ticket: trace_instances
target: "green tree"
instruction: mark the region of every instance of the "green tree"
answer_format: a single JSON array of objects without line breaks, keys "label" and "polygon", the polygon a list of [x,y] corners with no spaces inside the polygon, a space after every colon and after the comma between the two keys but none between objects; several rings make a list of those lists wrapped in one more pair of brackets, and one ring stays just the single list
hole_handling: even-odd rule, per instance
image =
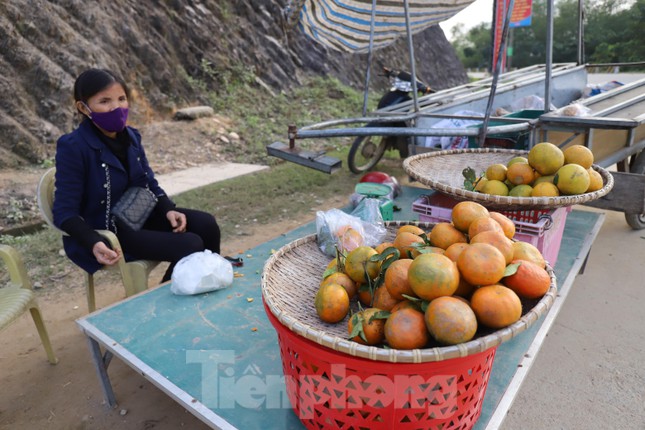
[{"label": "green tree", "polygon": [[645,18],[645,0],[637,0],[627,8],[625,1],[617,0],[607,0],[607,1],[593,3],[589,9],[586,27],[585,42],[586,58],[587,62],[594,63],[628,62],[645,61],[645,35],[641,28]]},{"label": "green tree", "polygon": [[470,29],[465,35],[459,27],[452,35],[456,36],[453,43],[458,56],[465,68],[488,68],[491,56],[491,39],[490,37],[491,27],[489,23],[482,23]]},{"label": "green tree", "polygon": [[[594,0],[585,4],[583,33],[584,43],[584,62],[589,63],[638,62],[645,61],[645,33],[641,30],[645,17],[645,0]],[[543,64],[546,60],[546,36],[547,28],[545,0],[535,0],[533,4],[532,25],[511,29],[513,53],[511,63],[513,67],[524,67],[536,64]],[[578,0],[560,0],[555,4],[553,28],[553,62],[575,62],[578,58]],[[465,67],[490,67],[491,51],[491,35],[490,24],[484,22],[466,33],[460,32],[454,34],[453,45]]]}]

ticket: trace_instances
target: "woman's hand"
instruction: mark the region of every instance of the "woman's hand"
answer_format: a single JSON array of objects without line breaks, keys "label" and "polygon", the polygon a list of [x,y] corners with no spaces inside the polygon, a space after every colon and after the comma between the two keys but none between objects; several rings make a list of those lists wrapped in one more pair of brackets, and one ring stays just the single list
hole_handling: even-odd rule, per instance
[{"label": "woman's hand", "polygon": [[170,223],[172,227],[174,232],[178,233],[186,231],[186,218],[185,214],[177,211],[172,210],[167,212],[166,216]]},{"label": "woman's hand", "polygon": [[117,263],[121,257],[120,252],[110,249],[104,242],[100,241],[95,244],[92,249],[93,254],[98,262],[103,265],[111,266]]}]

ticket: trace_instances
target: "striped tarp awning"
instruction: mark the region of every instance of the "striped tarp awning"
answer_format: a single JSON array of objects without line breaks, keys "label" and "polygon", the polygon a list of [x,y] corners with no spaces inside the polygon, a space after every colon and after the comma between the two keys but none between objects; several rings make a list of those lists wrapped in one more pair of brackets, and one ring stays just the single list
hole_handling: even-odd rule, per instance
[{"label": "striped tarp awning", "polygon": [[[356,53],[367,52],[369,44],[372,10],[372,0],[299,0],[296,7],[291,10],[292,15],[298,13],[299,25],[308,36],[328,47],[337,50]],[[408,2],[410,21],[410,27],[413,34],[421,31],[428,27],[447,20],[475,1],[473,0],[411,0]],[[397,38],[406,34],[406,20],[403,0],[381,0],[376,2],[373,49],[378,49],[394,42]]]}]

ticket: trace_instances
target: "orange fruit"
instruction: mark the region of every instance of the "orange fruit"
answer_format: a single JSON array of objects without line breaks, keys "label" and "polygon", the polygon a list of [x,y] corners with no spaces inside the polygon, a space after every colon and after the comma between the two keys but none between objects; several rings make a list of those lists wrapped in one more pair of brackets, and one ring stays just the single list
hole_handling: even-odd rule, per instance
[{"label": "orange fruit", "polygon": [[531,197],[557,197],[561,194],[557,186],[550,182],[540,182],[534,186],[531,193]]},{"label": "orange fruit", "polygon": [[404,295],[413,296],[415,295],[408,281],[408,271],[410,266],[413,261],[412,259],[402,258],[391,263],[385,273],[383,284],[392,297],[397,300],[404,300]]},{"label": "orange fruit", "polygon": [[530,197],[534,188],[530,185],[517,185],[512,188],[509,192],[509,196],[514,197]]},{"label": "orange fruit", "polygon": [[481,177],[476,181],[474,190],[478,192],[483,192],[483,189],[486,184],[488,180],[484,177]]},{"label": "orange fruit", "polygon": [[532,244],[528,242],[519,241],[515,241],[513,244],[513,260],[525,260],[530,261],[538,265],[543,268],[547,267],[546,266],[546,262],[543,256],[537,247]]},{"label": "orange fruit", "polygon": [[471,340],[474,336],[477,330],[477,320],[475,314],[467,302],[455,297],[446,296],[431,300],[424,314],[427,329],[432,337],[442,344],[453,345]]},{"label": "orange fruit", "polygon": [[494,246],[487,243],[472,243],[458,256],[457,265],[460,273],[469,284],[476,286],[493,284],[499,282],[503,277],[506,265],[506,261],[504,255]]},{"label": "orange fruit", "polygon": [[344,319],[349,312],[350,302],[348,294],[344,287],[338,284],[330,283],[319,288],[316,294],[314,303],[315,305],[316,312],[321,320],[330,323],[336,323]]},{"label": "orange fruit", "polygon": [[509,196],[509,186],[504,182],[496,180],[488,180],[482,188],[481,192],[485,194],[495,195],[502,196]]},{"label": "orange fruit", "polygon": [[383,242],[375,247],[374,249],[380,254],[381,253],[386,249],[394,246],[392,242]]},{"label": "orange fruit", "polygon": [[421,252],[425,254],[430,253],[435,253],[444,255],[445,254],[445,250],[436,246],[428,246],[423,248],[423,252]]},{"label": "orange fruit", "polygon": [[489,180],[495,180],[503,182],[507,179],[507,166],[500,163],[499,163],[488,166],[485,173],[485,177]]},{"label": "orange fruit", "polygon": [[359,231],[349,226],[344,226],[339,228],[336,234],[337,238],[338,247],[342,252],[346,252],[351,251],[364,244],[364,239]]},{"label": "orange fruit", "polygon": [[471,238],[471,244],[476,243],[487,243],[492,245],[500,251],[504,257],[506,264],[509,264],[513,259],[514,250],[513,249],[513,242],[505,236],[502,232],[494,231],[484,231]]},{"label": "orange fruit", "polygon": [[358,289],[358,301],[363,305],[368,307],[372,307],[373,296],[373,292],[372,291],[367,284],[361,284]]},{"label": "orange fruit", "polygon": [[390,310],[390,313],[393,313],[403,309],[410,308],[414,309],[415,310],[420,311],[420,307],[418,303],[414,301],[405,299],[399,302]]},{"label": "orange fruit", "polygon": [[467,233],[471,222],[480,217],[489,217],[489,212],[485,207],[478,203],[470,201],[463,201],[458,203],[453,207],[451,215],[451,221],[456,228],[462,232]]},{"label": "orange fruit", "polygon": [[405,232],[412,233],[416,235],[420,235],[425,233],[425,231],[419,227],[414,225],[409,224],[407,225],[403,225],[398,228],[397,233]]},{"label": "orange fruit", "polygon": [[475,290],[471,297],[470,301],[471,307],[475,314],[479,323],[488,327],[496,329],[502,328],[514,323],[521,318],[522,308],[521,302],[517,294],[507,287],[499,284],[494,284],[481,287]]},{"label": "orange fruit", "polygon": [[396,235],[394,240],[393,245],[399,250],[401,258],[409,258],[408,250],[412,255],[412,257],[418,256],[419,252],[416,248],[411,245],[416,244],[425,244],[424,240],[419,236],[413,233],[407,232],[404,231]]},{"label": "orange fruit", "polygon": [[528,159],[525,157],[520,156],[516,156],[507,162],[507,167],[509,167],[516,163],[528,163]]},{"label": "orange fruit", "polygon": [[512,219],[501,213],[492,211],[490,213],[490,217],[499,223],[503,230],[506,237],[510,239],[514,237],[516,229],[515,224]]},{"label": "orange fruit", "polygon": [[462,275],[460,279],[458,287],[453,294],[454,297],[465,298],[470,296],[476,287],[466,281]]},{"label": "orange fruit", "polygon": [[597,191],[603,188],[604,184],[603,179],[600,173],[592,168],[587,169],[590,179],[590,184],[586,191],[587,193],[590,192]]},{"label": "orange fruit", "polygon": [[387,311],[390,311],[397,303],[401,301],[394,298],[390,294],[385,286],[382,285],[374,291],[374,295],[372,303],[372,307]]},{"label": "orange fruit", "polygon": [[451,245],[446,249],[444,255],[451,259],[455,264],[459,255],[464,249],[468,247],[469,243],[462,243],[458,242]]},{"label": "orange fruit", "polygon": [[380,267],[377,262],[370,262],[369,259],[378,253],[373,248],[366,246],[361,246],[347,253],[345,261],[345,272],[350,278],[356,282],[361,283],[367,282],[366,273],[373,280],[379,273]]},{"label": "orange fruit", "polygon": [[581,145],[576,144],[568,147],[564,149],[563,154],[564,154],[565,164],[577,164],[581,166],[586,169],[590,169],[594,161],[594,156],[592,151],[588,147]]},{"label": "orange fruit", "polygon": [[536,178],[533,184],[534,186],[542,182],[548,182],[553,183],[554,175],[548,175],[546,176],[540,176]]},{"label": "orange fruit", "polygon": [[541,142],[532,147],[529,152],[528,157],[529,164],[542,176],[555,174],[558,169],[564,165],[564,155],[561,149],[549,142]]},{"label": "orange fruit", "polygon": [[522,260],[515,260],[511,263],[517,263],[519,265],[515,274],[503,278],[502,283],[513,290],[519,297],[530,299],[534,299],[541,298],[549,290],[551,283],[551,279],[546,269],[530,261]]},{"label": "orange fruit", "polygon": [[361,330],[365,339],[358,335],[350,339],[354,341],[366,345],[377,345],[383,343],[385,336],[384,330],[386,319],[378,318],[373,318],[373,316],[381,310],[376,308],[367,308],[351,316],[348,321],[348,335],[352,333],[356,325],[360,323],[363,326]]},{"label": "orange fruit", "polygon": [[584,194],[589,187],[590,183],[590,177],[587,169],[577,164],[567,164],[560,168],[556,173],[552,182],[557,186],[561,194],[567,195]]},{"label": "orange fruit", "polygon": [[451,296],[457,299],[466,304],[470,305],[470,303],[468,299],[464,297],[460,296]]},{"label": "orange fruit", "polygon": [[384,329],[386,341],[391,348],[396,349],[406,350],[422,348],[428,343],[429,337],[424,318],[424,314],[420,311],[415,310],[411,308],[405,308],[391,314],[386,321]]},{"label": "orange fruit", "polygon": [[411,264],[408,271],[408,279],[410,286],[416,295],[421,298],[427,300],[431,300],[437,297],[451,295],[455,292],[459,284],[459,273],[454,262],[444,255],[436,253],[423,254],[415,258]]},{"label": "orange fruit", "polygon": [[518,163],[520,162],[512,164],[508,169],[507,174],[507,179],[514,185],[527,185],[532,183],[535,179],[535,173],[533,168],[527,163]]},{"label": "orange fruit", "polygon": [[430,233],[430,240],[431,244],[444,250],[454,243],[467,243],[467,237],[450,223],[446,222],[441,222],[436,224],[435,224]]},{"label": "orange fruit", "polygon": [[343,286],[347,292],[350,300],[356,296],[358,292],[358,286],[356,282],[351,279],[348,275],[342,272],[336,272],[324,278],[321,282],[320,286],[331,283],[335,283]]},{"label": "orange fruit", "polygon": [[485,231],[495,231],[504,234],[502,227],[496,220],[490,217],[485,217],[474,220],[470,225],[468,231],[468,235],[471,239],[478,234]]},{"label": "orange fruit", "polygon": [[325,271],[326,271],[333,268],[334,269],[338,270],[338,260],[337,258],[333,258],[328,264],[326,267]]}]

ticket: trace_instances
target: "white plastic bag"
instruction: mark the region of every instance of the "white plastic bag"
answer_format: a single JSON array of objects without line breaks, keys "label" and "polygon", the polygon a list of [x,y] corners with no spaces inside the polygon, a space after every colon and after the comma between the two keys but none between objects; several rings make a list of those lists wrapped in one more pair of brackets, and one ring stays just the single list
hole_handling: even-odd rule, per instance
[{"label": "white plastic bag", "polygon": [[208,250],[200,252],[196,252],[183,258],[176,264],[171,277],[171,293],[178,295],[193,295],[226,288],[232,284],[233,280],[233,268],[230,262],[219,255]]},{"label": "white plastic bag", "polygon": [[[333,209],[326,211],[318,211],[316,214],[317,243],[322,252],[329,256],[336,256],[336,245],[343,251],[350,251],[356,247],[364,245],[373,247],[380,243],[387,232],[379,211],[377,209],[377,219],[363,220],[358,216],[350,215],[339,209]],[[372,199],[364,199],[367,205],[367,200],[374,200],[374,204],[378,205],[378,200]],[[373,214],[376,212],[372,211],[363,211],[364,214],[370,213]]]},{"label": "white plastic bag", "polygon": [[510,106],[512,111],[515,112],[523,110],[544,110],[544,99],[536,95],[527,95],[527,96],[513,101]]},{"label": "white plastic bag", "polygon": [[555,113],[561,116],[580,117],[589,116],[593,113],[590,108],[580,103],[573,103],[566,106],[555,111]]},{"label": "white plastic bag", "polygon": [[[448,149],[468,148],[468,136],[427,136],[423,145],[425,147]],[[481,123],[481,121],[473,119],[451,118],[447,118],[438,121],[430,127],[433,128],[444,128],[448,129],[461,128],[466,128]],[[454,113],[455,116],[464,116],[481,117],[484,115],[479,112],[466,110],[462,110]]]}]

